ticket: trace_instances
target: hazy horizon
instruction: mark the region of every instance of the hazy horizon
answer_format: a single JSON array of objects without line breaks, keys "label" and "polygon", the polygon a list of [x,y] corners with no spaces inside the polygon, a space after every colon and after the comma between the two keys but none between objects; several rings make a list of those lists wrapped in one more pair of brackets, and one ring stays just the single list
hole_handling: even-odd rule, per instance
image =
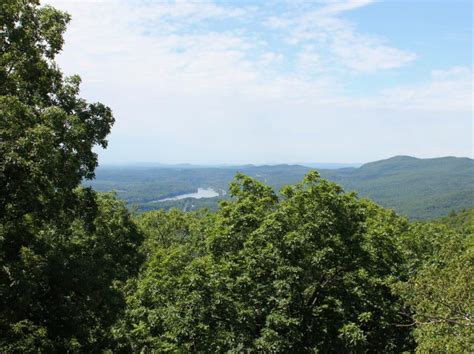
[{"label": "hazy horizon", "polygon": [[283,162],[251,163],[252,162],[244,163],[229,163],[225,162],[219,163],[194,163],[184,162],[164,163],[157,161],[125,161],[127,162],[116,161],[100,163],[99,160],[99,166],[122,166],[147,165],[154,166],[152,165],[161,166],[183,166],[190,165],[188,166],[207,167],[228,167],[250,165],[260,166],[289,165],[310,165],[314,164],[329,165],[339,165],[356,166],[361,165],[372,161],[370,161],[359,163],[330,162],[289,162],[281,161]]},{"label": "hazy horizon", "polygon": [[249,162],[233,163],[221,162],[223,163],[199,163],[181,162],[163,163],[159,161],[116,161],[101,163],[99,160],[99,166],[136,166],[145,167],[164,166],[168,167],[181,166],[204,167],[230,167],[250,165],[259,166],[291,165],[311,166],[322,165],[328,165],[340,166],[337,168],[346,167],[359,167],[365,164],[378,161],[390,159],[396,157],[408,157],[418,159],[430,159],[453,158],[457,158],[464,159],[462,158],[472,159],[472,157],[464,156],[443,156],[427,157],[429,158],[407,155],[394,155],[382,159],[359,162],[328,161],[311,161],[303,162],[299,161],[293,162],[284,161],[256,163]]}]

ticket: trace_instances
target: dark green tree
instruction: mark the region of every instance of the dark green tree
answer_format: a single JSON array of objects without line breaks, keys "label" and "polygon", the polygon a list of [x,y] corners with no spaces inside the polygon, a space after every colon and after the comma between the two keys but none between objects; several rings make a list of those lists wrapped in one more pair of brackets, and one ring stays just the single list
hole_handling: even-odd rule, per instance
[{"label": "dark green tree", "polygon": [[408,259],[404,262],[407,268],[405,273],[407,277],[402,281],[393,284],[395,291],[402,296],[405,306],[405,314],[411,318],[411,325],[417,345],[416,351],[421,353],[430,352],[472,352],[474,348],[474,236],[472,226],[466,227],[461,219],[460,225],[454,224],[451,230],[446,227],[433,224],[413,224],[401,240],[401,248]]},{"label": "dark green tree", "polygon": [[[402,268],[397,265],[402,256],[394,239],[407,228],[407,221],[366,201],[360,201],[352,194],[346,194],[339,186],[319,178],[318,173],[309,173],[301,184],[283,189],[281,200],[270,188],[242,174],[231,185],[232,201],[223,202],[218,213],[201,218],[201,224],[179,242],[172,242],[190,222],[185,220],[185,214],[151,214],[143,218],[148,228],[156,217],[157,232],[152,233],[170,241],[154,244],[142,273],[129,289],[126,324],[121,333],[126,333],[134,351],[147,350],[166,351],[240,351],[244,350],[313,352],[388,351],[410,349],[410,328],[396,326],[407,321],[400,313],[401,303],[399,298],[391,293],[390,286]],[[169,229],[170,219],[178,226]]]},{"label": "dark green tree", "polygon": [[69,19],[69,15],[49,7],[38,8],[38,1],[6,0],[0,6],[1,43],[0,72],[0,185],[2,192],[0,198],[0,214],[5,222],[14,222],[28,214],[34,214],[49,217],[57,215],[57,210],[73,209],[74,200],[78,198],[73,192],[83,178],[93,178],[98,156],[91,149],[96,145],[107,147],[106,138],[114,121],[110,108],[98,103],[91,104],[78,97],[80,80],[78,76],[64,78],[54,61],[55,56],[61,49],[63,42],[62,37]]},{"label": "dark green tree", "polygon": [[121,295],[116,287],[137,269],[139,261],[137,249],[141,237],[123,205],[108,197],[98,198],[91,189],[77,189],[83,179],[93,178],[98,156],[91,149],[96,145],[106,147],[106,139],[114,120],[110,109],[100,103],[89,103],[79,97],[80,78],[76,76],[65,78],[53,60],[63,46],[63,34],[69,21],[68,15],[51,7],[40,7],[38,0],[5,0],[0,3],[0,284],[0,352],[58,351],[96,350],[110,345],[108,330],[122,308]]}]

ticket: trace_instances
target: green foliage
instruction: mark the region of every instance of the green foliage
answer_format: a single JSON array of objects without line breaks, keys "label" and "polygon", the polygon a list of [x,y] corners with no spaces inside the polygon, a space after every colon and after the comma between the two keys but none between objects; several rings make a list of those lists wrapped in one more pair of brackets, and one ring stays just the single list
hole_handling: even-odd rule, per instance
[{"label": "green foliage", "polygon": [[[0,5],[0,252],[0,352],[244,352],[397,352],[415,349],[420,352],[474,352],[473,321],[474,250],[472,208],[431,223],[413,223],[349,192],[300,166],[239,166],[255,179],[238,172],[217,212],[152,211],[132,218],[124,204],[111,194],[97,195],[92,189],[79,187],[82,180],[93,178],[98,159],[91,147],[108,145],[106,139],[114,120],[109,108],[99,103],[91,104],[79,97],[79,77],[64,78],[53,60],[61,49],[69,15],[49,7],[40,7],[37,0],[4,0]],[[440,161],[399,157],[353,169],[323,172],[328,177],[413,217],[436,215],[454,206],[472,206],[472,160],[447,158]],[[144,201],[146,209],[160,197],[171,196],[200,187],[212,187],[222,190],[236,170],[232,168],[181,170],[177,181],[174,169],[159,170],[160,184],[155,181],[157,170],[141,170],[144,179],[125,192],[129,202]],[[136,172],[122,171],[114,181],[113,170],[102,186],[117,188],[128,184]],[[273,191],[294,182],[307,173],[302,182]]]},{"label": "green foliage", "polygon": [[353,169],[329,171],[323,174],[324,177],[342,185],[347,190],[356,190],[361,196],[369,198],[386,207],[394,210],[413,219],[427,219],[447,215],[451,209],[457,210],[473,206],[474,194],[474,160],[467,158],[448,157],[429,159],[419,159],[407,156],[398,156],[389,159],[366,164],[357,169]]},{"label": "green foliage", "polygon": [[[214,167],[190,167],[176,168],[136,167],[130,166],[122,167],[102,166],[98,168],[96,178],[92,181],[86,183],[98,191],[116,191],[118,196],[131,204],[137,204],[141,211],[153,210],[161,208],[167,209],[176,208],[188,210],[194,210],[204,207],[217,211],[219,199],[226,198],[225,192],[236,173],[241,172],[247,175],[264,181],[276,189],[280,189],[283,185],[297,183],[310,169],[300,166],[256,166],[224,167],[220,168]],[[219,193],[220,197],[206,199],[192,199],[158,202],[161,199],[194,192],[199,188],[213,188]]]},{"label": "green foliage", "polygon": [[[358,168],[343,168],[334,170],[324,169],[319,170],[321,176],[339,184],[347,191],[355,191],[359,194],[412,219],[429,219],[447,214],[452,210],[472,207],[474,198],[474,163],[472,159],[448,157],[433,159],[420,159],[404,156],[401,156],[366,164]],[[241,172],[248,176],[255,178],[271,186],[276,192],[285,185],[298,183],[311,168],[295,165],[257,166],[248,165],[215,168],[205,167],[135,167],[131,166],[121,167],[100,167],[97,172],[97,179],[89,183],[98,191],[106,191],[117,190],[118,196],[131,204],[137,205],[141,211],[176,208],[184,210],[194,210],[205,208],[216,211],[220,200],[229,198],[223,193],[236,173]],[[170,201],[159,201],[160,199],[196,191],[199,188],[212,188],[220,193],[220,197],[205,199],[186,199]]]},{"label": "green foliage", "polygon": [[457,230],[449,230],[445,226],[429,225],[412,225],[411,232],[403,241],[401,245],[405,250],[408,277],[406,280],[395,285],[396,291],[401,294],[413,320],[414,334],[417,344],[417,352],[448,352],[457,353],[474,351],[473,319],[474,311],[474,234],[472,230],[464,232]]},{"label": "green foliage", "polygon": [[24,1],[14,0],[4,0],[0,6],[0,24],[2,28],[1,38],[0,81],[0,96],[14,96],[27,105],[39,104],[43,107],[54,105],[54,101],[59,98],[50,95],[62,87],[62,75],[53,62],[55,55],[59,53],[63,44],[63,34],[70,19],[69,15],[50,7],[38,8],[39,1],[35,0]]},{"label": "green foliage", "polygon": [[68,15],[51,7],[40,7],[37,0],[5,0],[0,3],[0,190],[0,352],[61,352],[94,351],[111,346],[110,328],[124,307],[119,285],[137,271],[140,261],[138,250],[141,236],[123,204],[110,196],[98,197],[91,189],[76,189],[84,178],[93,178],[98,156],[91,149],[96,145],[107,147],[106,137],[114,120],[110,109],[99,103],[89,103],[78,97],[80,80],[76,75],[65,79],[53,60],[63,46],[63,34],[69,19]]},{"label": "green foliage", "polygon": [[271,188],[243,175],[238,175],[230,188],[234,200],[223,202],[217,214],[186,214],[175,211],[146,213],[137,220],[151,241],[147,243],[147,260],[138,279],[129,284],[127,314],[120,330],[123,342],[129,342],[131,350],[172,351],[304,351],[387,351],[410,346],[409,331],[392,325],[404,320],[398,315],[401,306],[399,298],[390,293],[391,278],[400,270],[395,261],[401,257],[392,239],[407,226],[406,222],[366,201],[360,203],[353,194],[346,194],[336,185],[321,179],[316,173],[309,173],[301,184],[283,189],[281,201]]},{"label": "green foliage", "polygon": [[106,138],[114,121],[110,109],[99,103],[90,104],[78,97],[80,78],[76,76],[64,79],[54,62],[54,57],[61,49],[63,43],[62,36],[69,19],[68,15],[50,7],[38,8],[38,1],[7,0],[1,3],[1,23],[2,29],[1,44],[2,52],[0,70],[0,158],[1,214],[8,221],[20,218],[25,214],[34,213],[49,217],[55,214],[57,209],[66,210],[66,205],[69,209],[75,198],[73,190],[85,178],[92,178],[97,164],[97,155],[91,150],[94,145],[107,146]]},{"label": "green foliage", "polygon": [[[3,274],[1,293],[1,311],[0,325],[2,336],[0,340],[0,352],[32,352],[39,348],[46,351],[88,351],[111,346],[110,328],[120,314],[123,307],[123,298],[120,291],[123,282],[136,273],[141,260],[137,249],[143,236],[132,221],[123,203],[118,201],[111,195],[102,195],[97,200],[97,210],[92,220],[74,218],[68,226],[44,221],[40,226],[28,231],[35,236],[28,244],[22,244],[17,257],[2,258]],[[80,194],[88,191],[77,191]]]},{"label": "green foliage", "polygon": [[471,232],[469,233],[474,233],[474,207],[469,209],[463,209],[458,212],[452,210],[449,215],[435,220],[433,221],[436,223],[447,225],[448,227],[458,231],[466,233]]}]

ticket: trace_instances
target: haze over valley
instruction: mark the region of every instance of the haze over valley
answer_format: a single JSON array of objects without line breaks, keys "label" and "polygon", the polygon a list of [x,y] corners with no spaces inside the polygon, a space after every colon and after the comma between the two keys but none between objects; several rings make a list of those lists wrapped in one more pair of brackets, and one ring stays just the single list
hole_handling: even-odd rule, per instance
[{"label": "haze over valley", "polygon": [[379,1],[371,0],[261,1],[165,0],[1,0],[0,5],[0,353],[414,353],[474,353],[474,213],[472,1]]},{"label": "haze over valley", "polygon": [[[431,159],[419,159],[407,156],[398,156],[388,159],[365,164],[359,167],[342,167],[346,164],[308,164],[312,166],[337,166],[337,169],[316,168],[323,177],[339,184],[349,191],[356,191],[360,197],[369,198],[380,204],[412,219],[427,219],[446,215],[452,210],[456,211],[474,206],[474,160],[467,158],[448,157]],[[314,167],[298,165],[268,165],[258,166],[252,165],[211,167],[187,165],[168,165],[155,167],[151,164],[142,164],[138,167],[133,165],[99,167],[96,173],[96,178],[88,184],[98,191],[115,191],[118,198],[125,200],[131,206],[137,206],[139,211],[176,208],[189,211],[201,208],[217,209],[220,200],[228,198],[228,186],[236,174],[240,172],[268,184],[278,191],[284,186],[296,183]]]}]

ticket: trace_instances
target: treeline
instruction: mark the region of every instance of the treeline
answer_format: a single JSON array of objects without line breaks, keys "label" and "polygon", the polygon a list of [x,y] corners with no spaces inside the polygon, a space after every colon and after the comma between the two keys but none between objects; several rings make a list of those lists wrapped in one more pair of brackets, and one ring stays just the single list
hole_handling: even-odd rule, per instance
[{"label": "treeline", "polygon": [[[356,191],[358,194],[413,220],[428,220],[447,215],[450,211],[474,207],[474,160],[467,158],[447,157],[428,159],[421,159],[405,156],[398,156],[366,164],[358,168],[347,168],[332,170],[319,170],[322,177],[339,184],[347,191]],[[243,173],[273,187],[278,192],[283,186],[297,183],[312,169],[308,167],[293,165],[276,165],[268,166],[189,167],[185,168],[171,167],[157,167],[117,166],[99,167],[96,172],[96,178],[86,183],[97,191],[106,192],[116,190],[119,197],[140,211],[175,208],[194,211],[204,207],[216,211],[220,201],[228,197],[222,193],[220,197],[159,202],[156,200],[173,195],[184,194],[189,191],[208,187],[220,192],[225,190],[237,172]]]},{"label": "treeline", "polygon": [[100,194],[80,186],[81,180],[93,178],[98,159],[91,147],[108,145],[106,139],[114,120],[110,109],[99,103],[89,103],[79,97],[79,77],[64,78],[53,59],[60,50],[69,16],[50,7],[40,8],[38,1],[5,0],[0,5],[1,36],[0,101],[0,353],[57,352],[223,352],[227,351],[318,352],[397,352],[401,351],[470,352],[474,351],[473,308],[474,241],[472,223],[459,228],[435,223],[409,223],[406,219],[367,200],[361,200],[311,171],[300,183],[284,188],[280,194],[254,179],[238,174],[230,186],[232,199],[224,201],[217,212],[153,211],[134,216],[112,194]]},{"label": "treeline", "polygon": [[446,225],[451,228],[455,229],[462,232],[468,232],[472,230],[474,223],[474,207],[469,209],[463,209],[457,212],[453,210],[449,214],[448,216],[442,217],[433,221],[437,223]]},{"label": "treeline", "polygon": [[441,351],[456,352],[473,351],[473,259],[472,231],[457,232],[444,226],[425,223],[410,223],[405,219],[366,200],[360,200],[312,172],[299,184],[284,188],[280,200],[270,188],[253,179],[239,174],[231,185],[233,200],[222,204],[216,213],[192,213],[155,211],[142,214],[135,220],[146,237],[142,249],[147,258],[137,278],[131,281],[125,293],[127,305],[120,331],[126,335],[129,350],[220,352],[224,351],[321,352],[362,352]]}]

